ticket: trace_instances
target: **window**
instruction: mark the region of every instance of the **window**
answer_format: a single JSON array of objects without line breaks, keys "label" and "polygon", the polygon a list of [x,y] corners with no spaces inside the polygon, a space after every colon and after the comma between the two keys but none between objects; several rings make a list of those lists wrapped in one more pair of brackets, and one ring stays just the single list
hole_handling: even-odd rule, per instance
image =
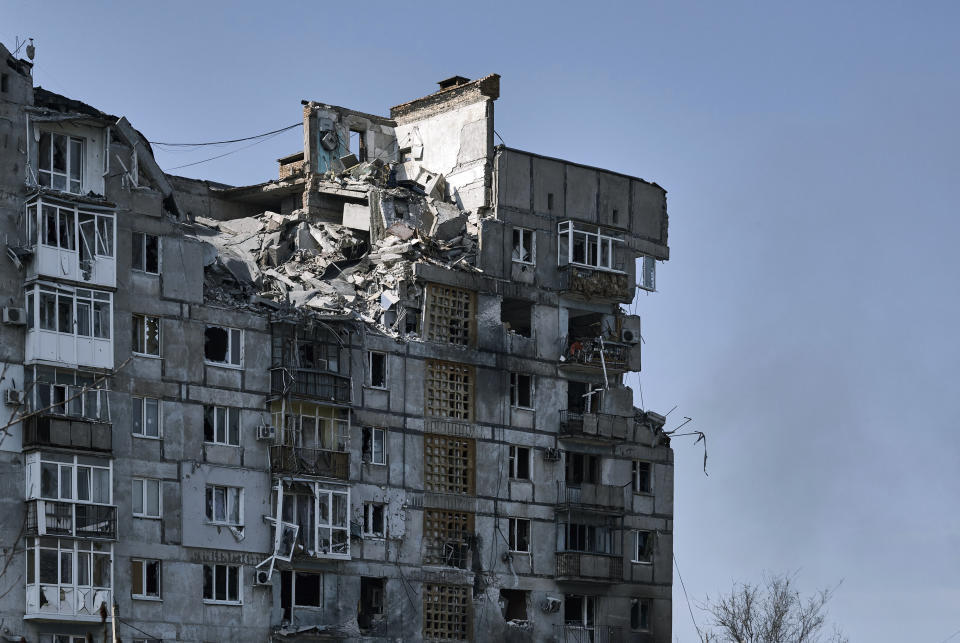
[{"label": "window", "polygon": [[622,265],[615,263],[615,245],[623,243],[622,236],[595,226],[567,221],[558,224],[558,265],[563,266],[570,264],[610,271],[623,272]]},{"label": "window", "polygon": [[[36,319],[40,330],[52,331],[65,334],[100,339],[111,339],[111,293],[79,288],[73,291],[42,285],[34,285],[27,293],[28,306],[32,308],[37,301]],[[29,311],[29,328],[33,328],[34,310]]]},{"label": "window", "polygon": [[469,543],[473,540],[474,526],[474,515],[467,512],[425,509],[423,513],[424,564],[442,565],[466,569],[469,564]]},{"label": "window", "polygon": [[469,421],[473,418],[473,381],[474,371],[472,366],[448,362],[426,360],[425,413],[429,416],[450,418]]},{"label": "window", "polygon": [[132,324],[133,344],[133,352],[141,355],[160,356],[160,319],[157,317],[134,314]]},{"label": "window", "polygon": [[242,493],[242,488],[214,485],[207,485],[205,507],[206,518],[209,522],[231,526],[243,526]]},{"label": "window", "polygon": [[527,612],[527,605],[530,591],[510,589],[501,589],[499,602],[503,618],[507,621],[525,621],[528,619]]},{"label": "window", "polygon": [[426,491],[459,494],[474,494],[475,443],[473,439],[442,435],[426,434],[424,438],[424,487]]},{"label": "window", "polygon": [[632,469],[633,491],[638,494],[647,494],[652,493],[652,465],[650,462],[634,460],[632,464]]},{"label": "window", "polygon": [[205,332],[205,342],[204,346],[205,358],[208,363],[238,366],[242,366],[242,331],[238,329],[215,326],[207,326]]},{"label": "window", "polygon": [[456,640],[465,640],[470,638],[470,588],[465,586],[441,585],[424,583],[423,588],[423,639]]},{"label": "window", "polygon": [[533,380],[532,375],[516,373],[510,373],[510,396],[511,406],[515,407],[528,409],[532,408],[533,390]]},{"label": "window", "polygon": [[361,584],[360,601],[357,618],[361,631],[369,629],[383,614],[385,591],[385,578],[361,577]]},{"label": "window", "polygon": [[650,628],[650,600],[643,598],[633,598],[631,601],[631,612],[630,617],[631,625],[631,629],[635,631],[648,631]]},{"label": "window", "polygon": [[235,446],[240,446],[240,432],[239,423],[240,410],[232,407],[204,406],[204,442]]},{"label": "window", "polygon": [[614,547],[613,532],[609,527],[572,523],[561,525],[564,542],[564,551],[571,551],[593,553],[614,553]]},{"label": "window", "polygon": [[161,560],[131,559],[131,593],[133,598],[144,599],[161,599]]},{"label": "window", "polygon": [[529,553],[530,549],[530,533],[531,523],[529,519],[509,518],[509,532],[508,536],[509,542],[509,550],[513,552]]},{"label": "window", "polygon": [[152,398],[145,398],[133,396],[132,398],[132,412],[133,434],[139,437],[159,438],[161,434],[160,409],[160,400]]},{"label": "window", "polygon": [[[134,638],[131,643],[163,643],[162,639],[146,638]],[[86,641],[86,639],[83,640]]]},{"label": "window", "polygon": [[568,383],[568,394],[567,392],[568,403],[567,408],[569,412],[579,414],[595,414],[599,412],[602,406],[603,389],[600,385],[584,382],[570,380]]},{"label": "window", "polygon": [[612,209],[611,217],[611,221],[614,225],[619,223],[619,213],[618,209]]},{"label": "window", "polygon": [[386,354],[378,352],[368,351],[368,383],[371,387],[380,388],[385,388],[387,384],[387,369]]},{"label": "window", "polygon": [[[77,456],[43,452],[28,455],[26,469],[28,484],[28,499],[39,498],[48,500],[110,505],[112,496],[111,473],[111,459],[81,455]],[[76,524],[76,528],[98,528],[104,525],[86,525]],[[96,518],[98,514],[94,513],[89,517]],[[67,514],[67,520],[73,519]]]},{"label": "window", "polygon": [[[49,538],[28,538],[26,542],[26,586],[40,585],[39,604],[30,604],[33,599],[28,597],[27,612],[39,611],[46,601],[65,608],[68,602],[60,598],[61,592],[69,592],[81,588],[109,591],[112,585],[111,564],[112,560],[111,545],[107,543],[80,540]],[[73,605],[67,608],[73,614]]]},{"label": "window", "polygon": [[153,274],[159,274],[160,268],[160,241],[158,236],[138,232],[134,232],[132,236],[132,269]]},{"label": "window", "polygon": [[349,539],[349,522],[348,518],[350,511],[349,505],[350,501],[349,490],[342,490],[327,489],[318,487],[315,492],[319,509],[317,513],[317,551],[319,555],[341,558],[349,558],[350,554]]},{"label": "window", "polygon": [[554,194],[552,193],[548,193],[547,196],[547,207],[548,211],[552,211],[554,206]]},{"label": "window", "polygon": [[[39,637],[39,643],[87,643],[88,639],[84,636],[78,636],[55,634],[41,634]],[[137,643],[135,639],[133,643]]]},{"label": "window", "polygon": [[426,290],[425,320],[426,324],[426,340],[465,346],[471,344],[475,312],[475,293],[469,290],[429,283]]},{"label": "window", "polygon": [[533,230],[522,228],[513,228],[513,240],[512,261],[531,265],[535,265],[535,234]]},{"label": "window", "polygon": [[579,485],[583,483],[595,484],[599,482],[600,456],[571,452],[566,452],[565,481],[567,485]]},{"label": "window", "polygon": [[592,630],[594,626],[595,622],[596,597],[592,596],[572,595],[565,595],[564,604],[564,621],[565,625]]},{"label": "window", "polygon": [[653,533],[649,531],[639,530],[633,530],[632,562],[637,563],[651,563],[653,550]]},{"label": "window", "polygon": [[112,257],[114,253],[114,218],[112,214],[88,212],[72,207],[58,205],[40,201],[31,203],[27,207],[27,238],[30,245],[40,244],[64,250],[78,250],[81,267],[86,270],[91,267],[83,264],[99,257]]},{"label": "window", "polygon": [[515,479],[530,480],[531,448],[511,445],[509,448],[509,477]]},{"label": "window", "polygon": [[363,162],[367,160],[367,155],[363,131],[351,129],[350,131],[349,144],[349,151],[356,155],[358,162]]},{"label": "window", "polygon": [[378,538],[385,538],[384,505],[379,503],[365,502],[363,508],[363,535],[367,537]]},{"label": "window", "polygon": [[639,287],[645,290],[652,291],[656,291],[656,262],[654,257],[646,256],[642,256],[641,259],[640,283],[637,283]]},{"label": "window", "polygon": [[362,432],[362,461],[369,464],[385,465],[385,430],[381,428],[363,427]]},{"label": "window", "polygon": [[7,93],[9,90],[9,74],[5,73],[0,73],[0,92]]},{"label": "window", "polygon": [[90,373],[41,366],[25,368],[25,389],[28,393],[30,410],[43,412],[47,414],[64,415],[96,421],[108,422],[110,418],[109,405],[109,392],[105,389],[107,379]]},{"label": "window", "polygon": [[322,607],[323,603],[322,578],[321,574],[298,572],[284,570],[280,572],[281,578],[281,607],[283,611],[283,619],[289,621],[292,617],[291,611],[293,607],[304,608],[311,608]]},{"label": "window", "polygon": [[133,490],[132,494],[133,516],[145,518],[161,518],[162,505],[160,491],[161,481],[157,479],[141,478],[133,478],[132,483]]},{"label": "window", "polygon": [[532,318],[533,306],[532,302],[514,299],[504,299],[501,304],[501,321],[507,331],[512,332],[524,337],[531,337],[532,331]]},{"label": "window", "polygon": [[81,193],[81,182],[82,178],[84,139],[50,132],[41,132],[39,143],[38,178],[40,185],[62,191],[77,194]]},{"label": "window", "polygon": [[217,564],[204,564],[203,569],[203,599],[208,602],[240,604],[240,566]]}]

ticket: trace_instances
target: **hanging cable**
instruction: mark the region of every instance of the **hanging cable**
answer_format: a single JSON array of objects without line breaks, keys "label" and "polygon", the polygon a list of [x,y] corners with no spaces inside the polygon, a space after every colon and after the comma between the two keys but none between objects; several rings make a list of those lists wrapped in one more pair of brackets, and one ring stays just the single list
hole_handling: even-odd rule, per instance
[{"label": "hanging cable", "polygon": [[167,172],[204,163],[210,161],[225,157],[248,148],[270,140],[286,130],[282,130],[279,132],[275,133],[268,137],[259,139],[252,143],[212,157],[194,162],[168,168],[163,171]]},{"label": "hanging cable", "polygon": [[262,138],[268,136],[290,130],[303,125],[302,121],[283,128],[252,136],[240,138],[219,141],[196,143],[176,143],[149,141],[151,145],[158,145],[178,147],[199,147],[203,146],[227,144]]}]

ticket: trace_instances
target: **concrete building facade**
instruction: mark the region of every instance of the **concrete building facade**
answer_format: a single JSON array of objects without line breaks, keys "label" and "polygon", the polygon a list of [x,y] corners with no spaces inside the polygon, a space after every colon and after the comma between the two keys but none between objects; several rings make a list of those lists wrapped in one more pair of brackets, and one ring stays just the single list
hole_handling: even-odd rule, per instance
[{"label": "concrete building facade", "polygon": [[30,64],[0,47],[0,231],[5,247],[0,263],[0,388],[5,410],[0,444],[1,523],[0,628],[5,639],[60,643],[117,636],[133,641],[671,641],[673,455],[661,415],[637,408],[623,377],[641,366],[640,317],[623,312],[640,289],[654,290],[655,263],[668,258],[665,190],[643,179],[494,145],[494,109],[500,77],[447,79],[436,93],[392,108],[388,118],[315,102],[303,102],[304,149],[279,160],[278,179],[241,188],[169,175],[155,163],[149,141],[125,119],[33,86]]}]

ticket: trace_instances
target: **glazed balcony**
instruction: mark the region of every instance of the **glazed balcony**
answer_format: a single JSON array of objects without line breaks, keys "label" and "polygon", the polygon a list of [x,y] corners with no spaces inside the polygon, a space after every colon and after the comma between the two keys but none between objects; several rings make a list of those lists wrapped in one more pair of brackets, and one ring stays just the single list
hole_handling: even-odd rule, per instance
[{"label": "glazed balcony", "polygon": [[615,583],[624,581],[622,555],[584,552],[565,552],[556,552],[556,571],[555,576],[557,581],[577,581]]},{"label": "glazed balcony", "polygon": [[112,423],[48,414],[40,414],[29,417],[24,421],[23,448],[51,447],[108,452],[112,452]]},{"label": "glazed balcony", "polygon": [[351,378],[329,372],[306,369],[290,369],[281,367],[271,368],[271,390],[274,395],[288,395],[343,404],[349,404],[351,400]]},{"label": "glazed balcony", "polygon": [[617,485],[597,484],[584,482],[580,483],[569,483],[562,481],[557,481],[557,505],[563,507],[596,507],[621,511],[624,507],[625,487]]},{"label": "glazed balcony", "polygon": [[117,506],[107,505],[63,502],[48,500],[29,500],[27,506],[26,535],[31,536],[60,536],[89,539],[117,540],[116,514]]},{"label": "glazed balcony", "polygon": [[604,413],[578,412],[564,409],[560,414],[559,432],[561,437],[606,441],[614,441],[627,439],[628,434],[628,418]]},{"label": "glazed balcony", "polygon": [[272,445],[270,449],[270,459],[271,473],[276,474],[303,475],[309,476],[337,478],[345,480],[349,478],[349,452],[315,448],[278,445]]},{"label": "glazed balcony", "polygon": [[100,623],[101,619],[99,611],[101,605],[109,606],[112,602],[112,589],[66,584],[31,583],[26,586],[25,620],[66,621]]}]

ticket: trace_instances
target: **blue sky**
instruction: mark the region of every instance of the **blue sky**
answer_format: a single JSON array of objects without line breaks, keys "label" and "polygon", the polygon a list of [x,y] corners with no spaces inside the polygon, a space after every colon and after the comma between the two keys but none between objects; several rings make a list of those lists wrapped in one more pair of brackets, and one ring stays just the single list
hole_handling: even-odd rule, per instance
[{"label": "blue sky", "polygon": [[[563,3],[385,4],[164,2],[103,4],[4,0],[0,39],[11,49],[16,36],[36,38],[36,82],[128,119],[151,140],[191,142],[232,138],[273,130],[301,120],[300,99],[318,100],[374,113],[433,91],[435,81],[453,75],[502,74],[496,129],[508,145],[655,180],[669,191],[671,261],[658,267],[658,293],[639,299],[646,349],[641,381],[646,407],[670,414],[670,427],[687,415],[708,436],[710,477],[702,474],[702,450],[687,439],[676,439],[676,556],[692,601],[727,590],[734,580],[759,580],[765,572],[796,571],[803,589],[839,585],[830,615],[856,641],[942,641],[960,629],[960,494],[957,379],[960,264],[956,258],[960,131],[958,4],[943,2],[700,2]],[[235,184],[260,182],[276,176],[276,158],[302,147],[298,129],[253,147],[176,173]],[[673,615],[676,641],[697,641],[677,582]],[[219,151],[157,154],[164,169],[201,159]]]}]

